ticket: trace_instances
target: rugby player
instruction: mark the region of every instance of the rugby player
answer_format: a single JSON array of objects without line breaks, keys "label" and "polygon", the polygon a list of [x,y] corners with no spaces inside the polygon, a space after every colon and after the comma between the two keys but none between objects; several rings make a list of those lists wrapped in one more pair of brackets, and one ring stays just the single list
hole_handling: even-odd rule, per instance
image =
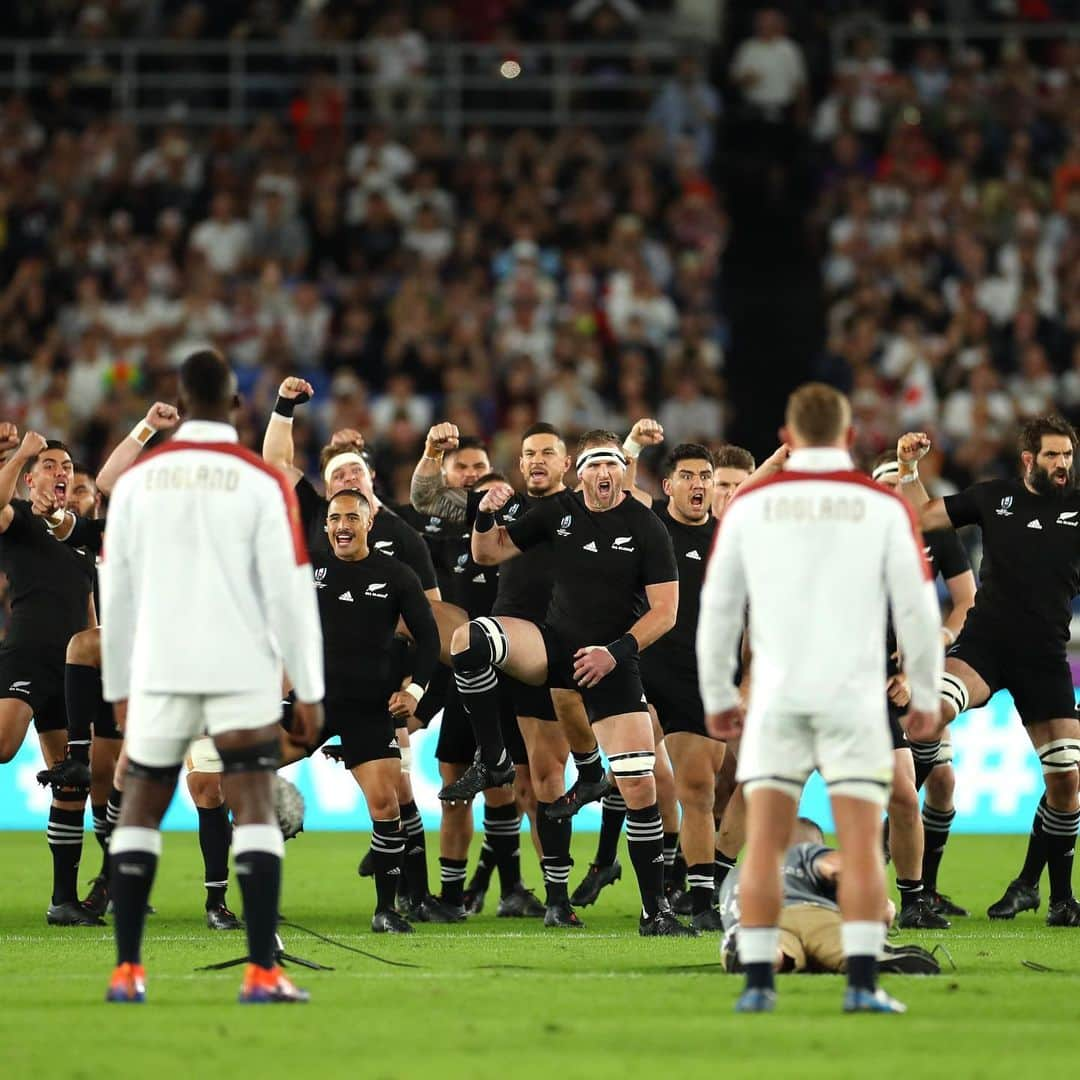
[{"label": "rugby player", "polygon": [[[946,738],[929,745],[909,742],[900,720],[909,700],[906,684],[897,656],[894,630],[890,621],[888,635],[889,668],[888,673],[889,720],[895,755],[894,779],[888,810],[889,843],[901,900],[898,926],[907,929],[942,929],[948,926],[945,916],[965,916],[969,913],[937,890],[937,873],[955,813],[951,800],[955,785],[951,741]],[[942,626],[943,649],[954,643],[975,598],[975,582],[968,558],[954,531],[945,530],[924,533],[924,551],[932,571],[943,579],[949,593],[952,607]],[[894,491],[898,486],[899,468],[895,448],[881,453],[872,464],[872,479]],[[923,809],[920,816],[918,789],[933,776],[935,784],[929,785]]]},{"label": "rugby player", "polygon": [[307,1001],[275,962],[283,838],[274,813],[271,774],[278,762],[281,664],[296,688],[293,740],[310,745],[322,730],[323,664],[317,601],[294,496],[281,476],[239,445],[235,428],[229,422],[236,382],[222,356],[209,349],[189,355],[180,368],[180,407],[187,419],[169,445],[139,461],[118,479],[110,507],[109,545],[101,566],[103,685],[124,729],[128,762],[123,806],[109,845],[118,960],[105,998],[114,1002],[143,1002],[146,993],[141,947],[146,908],[161,850],[160,823],[173,795],[181,763],[193,737],[206,730],[224,762],[224,791],[234,816],[233,852],[244,903],[249,958],[239,999],[247,1004]]},{"label": "rugby player", "polygon": [[[319,456],[327,498],[344,489],[359,490],[373,508],[374,518],[367,540],[374,553],[401,559],[417,573],[440,627],[441,659],[449,663],[449,641],[454,628],[466,620],[465,614],[442,600],[429,550],[413,529],[374,495],[374,475],[363,454],[362,437],[355,431],[336,432]],[[283,380],[263,439],[263,459],[283,472],[296,493],[303,525],[312,552],[326,554],[330,551],[325,529],[327,502],[294,464],[292,420],[295,409],[315,395],[312,386],[303,379],[292,377]],[[406,842],[402,900],[410,917],[423,921],[448,922],[457,920],[430,894],[424,828],[408,776],[411,760],[406,717],[399,717],[398,737],[402,755],[399,802]]]},{"label": "rugby player", "polygon": [[[793,449],[783,472],[746,488],[727,507],[706,574],[698,635],[698,657],[708,732],[719,739],[742,733],[737,776],[743,784],[747,808],[747,850],[741,873],[742,926],[738,954],[746,973],[746,986],[735,1007],[740,1012],[770,1012],[775,1006],[774,971],[782,899],[777,867],[789,843],[805,781],[816,766],[828,786],[844,867],[838,894],[847,971],[846,1012],[902,1013],[903,1007],[877,987],[877,962],[886,931],[881,917],[886,901],[881,850],[881,819],[894,769],[884,693],[886,609],[890,603],[911,686],[911,724],[937,722],[937,687],[942,665],[939,609],[912,515],[900,499],[853,469],[848,450],[853,438],[849,402],[831,387],[808,383],[789,397],[782,440]],[[734,677],[747,604],[755,682],[746,721]]]},{"label": "rugby player", "polygon": [[[984,553],[980,583],[973,606],[954,644],[948,649],[941,691],[946,723],[970,707],[982,706],[1001,687],[1010,691],[1027,735],[1041,762],[1046,788],[1037,808],[1024,864],[999,901],[988,908],[990,918],[1007,919],[1040,906],[1039,882],[1045,867],[1051,884],[1047,926],[1080,927],[1080,906],[1071,892],[1074,849],[1080,815],[1080,722],[1076,715],[1072,674],[1066,657],[1073,599],[1080,590],[1080,494],[1075,485],[1074,458],[1077,436],[1071,425],[1059,416],[1044,416],[1024,423],[1019,442],[1022,478],[980,482],[957,494],[931,500],[918,476],[918,461],[929,451],[930,439],[923,433],[906,433],[898,442],[900,490],[916,509],[927,531],[977,524],[981,527]],[[910,737],[933,744],[941,736],[943,723],[930,728],[909,728]]]},{"label": "rugby player", "polygon": [[[567,902],[572,827],[569,816],[554,818],[549,812],[552,804],[565,794],[565,769],[571,750],[561,725],[557,721],[547,686],[532,686],[502,673],[500,693],[500,725],[506,716],[505,690],[509,690],[511,709],[526,747],[530,775],[537,802],[535,837],[538,842],[546,889],[545,924],[550,927],[578,927],[581,923]],[[561,436],[553,426],[540,423],[524,431],[519,462],[526,490],[510,499],[496,515],[500,522],[520,520],[543,501],[566,491],[563,481],[571,463]],[[496,616],[542,621],[551,596],[553,568],[550,548],[541,545],[499,568],[497,596],[491,612]],[[446,520],[468,522],[475,516],[481,498],[441,482],[430,464],[420,463],[413,477],[412,499],[419,509],[437,508]],[[589,742],[580,744],[578,788],[587,799],[595,798],[607,784],[602,768],[598,768],[598,751],[590,731]],[[452,424],[445,430],[437,425],[439,437],[449,442],[459,437]]]},{"label": "rugby player", "polygon": [[[97,623],[93,599],[94,559],[86,550],[55,542],[57,537],[70,534],[75,517],[65,509],[73,477],[73,462],[65,444],[29,431],[20,442],[14,425],[4,425],[0,432],[0,446],[17,448],[0,469],[0,568],[9,579],[11,618],[0,652],[0,764],[14,758],[33,718],[47,767],[52,767],[64,759],[67,739],[67,719],[64,704],[64,668],[67,645],[73,635]],[[54,783],[47,835],[53,866],[53,892],[46,916],[49,925],[102,926],[101,919],[80,908],[76,883],[82,850],[84,809],[89,790],[89,769],[79,784]],[[31,501],[39,495],[49,507],[49,516],[34,515]],[[13,496],[21,478],[31,500],[17,499]]]},{"label": "rugby player", "polygon": [[548,683],[557,715],[586,712],[628,808],[628,840],[643,905],[638,931],[644,936],[694,935],[698,932],[676,920],[663,893],[663,833],[652,772],[656,748],[639,672],[637,655],[674,626],[678,606],[677,570],[669,535],[651,512],[623,490],[626,461],[617,435],[593,430],[580,439],[576,468],[583,491],[559,493],[535,506],[521,519],[496,527],[496,515],[515,494],[508,485],[493,485],[480,502],[473,534],[473,556],[480,565],[499,565],[538,545],[550,545],[554,563],[554,586],[544,627],[520,618],[499,617],[473,621],[455,632],[453,646],[455,675],[471,716],[480,756],[459,781],[440,792],[441,799],[456,800],[512,778],[509,760],[499,729],[496,667],[532,686]]}]

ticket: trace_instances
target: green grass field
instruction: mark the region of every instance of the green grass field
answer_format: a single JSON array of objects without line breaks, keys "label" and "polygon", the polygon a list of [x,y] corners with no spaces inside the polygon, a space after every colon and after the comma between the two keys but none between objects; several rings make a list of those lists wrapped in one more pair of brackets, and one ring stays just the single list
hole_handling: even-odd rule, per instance
[{"label": "green grass field", "polygon": [[[911,1007],[906,1017],[839,1015],[841,979],[795,975],[780,981],[780,1010],[772,1016],[736,1017],[731,1010],[741,980],[721,974],[716,935],[677,941],[638,938],[632,873],[624,858],[624,879],[584,914],[586,931],[545,931],[539,923],[496,919],[493,909],[461,926],[422,926],[409,938],[376,937],[368,931],[374,887],[354,874],[366,838],[349,834],[306,834],[288,845],[283,911],[289,919],[413,968],[395,968],[284,929],[287,947],[336,968],[333,972],[292,971],[314,998],[307,1008],[247,1009],[235,1005],[238,972],[195,973],[195,967],[244,952],[242,935],[210,933],[202,921],[201,861],[194,835],[167,833],[145,952],[150,998],[143,1008],[108,1007],[101,1001],[113,959],[111,931],[47,928],[48,858],[43,835],[0,833],[0,987],[0,1075],[7,1077],[286,1077],[457,1078],[698,1076],[963,1077],[1014,1076],[1075,1063],[1075,1023],[1080,1013],[1080,931],[1046,929],[1041,915],[993,925],[982,916],[956,921],[951,931],[903,938],[947,944],[958,970],[935,978],[890,978],[885,985]],[[997,897],[1020,859],[1025,838],[957,837],[950,843],[944,880],[956,899],[980,912]],[[576,841],[574,884],[588,863],[594,837]],[[98,849],[88,833],[85,865],[96,866]],[[540,872],[528,851],[526,878],[535,886]],[[1026,959],[1054,969],[1040,974],[1021,966]]]}]

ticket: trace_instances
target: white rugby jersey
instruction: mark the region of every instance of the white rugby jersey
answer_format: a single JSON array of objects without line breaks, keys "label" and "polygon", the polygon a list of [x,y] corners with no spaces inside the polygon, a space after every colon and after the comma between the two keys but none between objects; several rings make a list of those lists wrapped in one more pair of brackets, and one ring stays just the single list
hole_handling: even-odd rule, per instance
[{"label": "white rugby jersey", "polygon": [[293,490],[280,473],[240,445],[230,424],[189,420],[162,449],[146,455],[119,478],[111,500],[101,574],[103,681],[106,700],[124,700],[133,692],[217,694],[263,690],[280,685],[282,662],[301,702],[321,701],[324,694],[322,640],[316,594]]},{"label": "white rugby jersey", "polygon": [[908,506],[897,495],[856,471],[846,450],[816,448],[792,451],[784,471],[736,496],[724,514],[704,580],[697,643],[701,689],[706,712],[721,712],[736,705],[735,668],[746,608],[749,603],[753,709],[819,713],[842,701],[885,702],[887,611],[891,608],[915,709],[926,710],[937,707],[943,659],[938,604],[921,537]]}]

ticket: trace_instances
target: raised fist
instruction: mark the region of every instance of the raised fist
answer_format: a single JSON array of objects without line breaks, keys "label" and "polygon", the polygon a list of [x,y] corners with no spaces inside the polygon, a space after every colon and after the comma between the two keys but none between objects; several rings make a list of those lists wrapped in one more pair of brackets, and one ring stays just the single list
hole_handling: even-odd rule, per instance
[{"label": "raised fist", "polygon": [[931,441],[925,432],[914,432],[902,435],[899,439],[897,445],[897,455],[900,462],[906,464],[911,464],[917,462],[927,455],[931,447]]},{"label": "raised fist", "polygon": [[145,418],[145,423],[156,431],[170,430],[178,424],[180,419],[178,411],[174,406],[166,403],[156,402],[149,409]]},{"label": "raised fist", "polygon": [[363,435],[358,431],[354,429],[340,429],[332,434],[329,445],[334,448],[356,448],[363,451],[365,445],[365,440]]},{"label": "raised fist", "polygon": [[23,438],[20,447],[20,455],[27,459],[37,456],[47,448],[47,441],[41,434],[34,432],[27,432]]},{"label": "raised fist", "polygon": [[305,400],[310,400],[314,395],[314,389],[310,383],[300,377],[288,377],[280,383],[278,393],[281,398],[295,399],[306,394]]},{"label": "raised fist", "polygon": [[485,492],[479,506],[480,510],[493,513],[502,508],[514,495],[514,490],[508,483],[496,482]]},{"label": "raised fist", "polygon": [[643,447],[659,445],[664,439],[663,428],[655,419],[644,418],[638,420],[633,426],[629,437]]},{"label": "raised fist", "polygon": [[425,452],[429,457],[458,448],[460,435],[458,427],[451,423],[441,423],[431,427],[426,437],[426,445]]},{"label": "raised fist", "polygon": [[13,449],[19,445],[19,439],[17,426],[13,423],[8,422],[4,422],[0,424],[0,453],[5,453]]}]

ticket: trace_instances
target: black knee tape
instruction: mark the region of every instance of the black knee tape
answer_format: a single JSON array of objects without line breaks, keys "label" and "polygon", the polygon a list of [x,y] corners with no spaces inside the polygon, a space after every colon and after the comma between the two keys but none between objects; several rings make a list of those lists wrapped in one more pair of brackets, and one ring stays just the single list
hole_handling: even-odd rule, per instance
[{"label": "black knee tape", "polygon": [[223,773],[229,774],[276,771],[280,763],[280,744],[275,741],[268,741],[264,743],[242,748],[230,749],[217,748],[223,765]]},{"label": "black knee tape", "polygon": [[485,669],[492,665],[498,666],[506,659],[509,647],[507,636],[498,622],[488,617],[480,617],[469,622],[469,642],[466,650],[452,655],[453,670],[460,673],[473,672]]},{"label": "black knee tape", "polygon": [[180,773],[181,763],[169,766],[148,766],[129,759],[127,770],[128,775],[133,778],[159,784],[175,784]]}]

